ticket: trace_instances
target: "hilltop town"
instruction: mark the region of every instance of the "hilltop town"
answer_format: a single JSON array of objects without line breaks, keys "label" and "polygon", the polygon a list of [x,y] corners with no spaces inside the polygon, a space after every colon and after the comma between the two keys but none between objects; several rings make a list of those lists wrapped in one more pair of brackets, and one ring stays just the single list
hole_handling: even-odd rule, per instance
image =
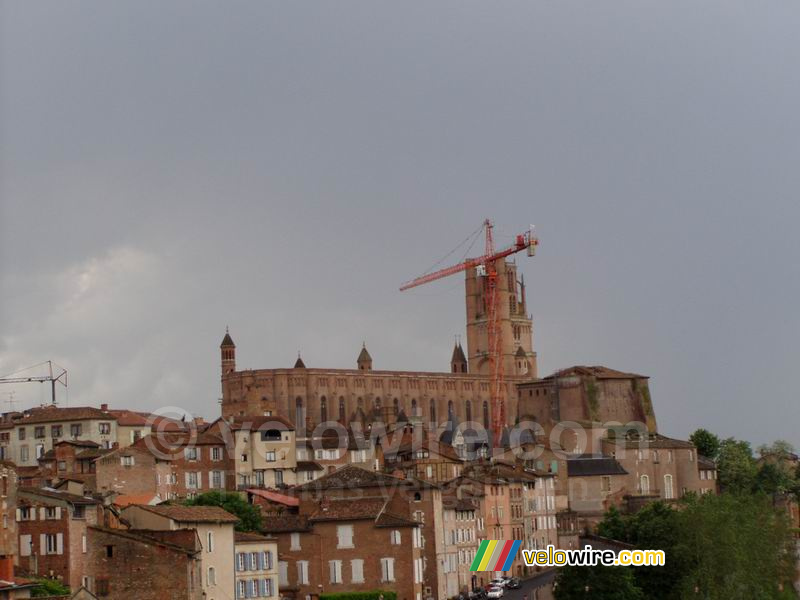
[{"label": "hilltop town", "polygon": [[[221,413],[216,419],[177,419],[123,407],[49,405],[1,415],[0,438],[2,509],[0,592],[7,598],[26,598],[45,577],[71,590],[62,597],[136,599],[313,598],[332,593],[386,590],[405,600],[445,599],[475,593],[495,578],[542,576],[516,556],[504,572],[476,572],[469,569],[482,540],[520,540],[523,548],[578,548],[587,543],[610,508],[631,515],[652,502],[679,503],[683,498],[719,493],[717,463],[689,442],[659,431],[647,376],[603,366],[575,366],[539,377],[524,283],[514,264],[504,260],[498,265],[499,323],[507,334],[503,339],[505,423],[500,436],[493,434],[484,304],[475,272],[466,274],[467,349],[456,343],[447,369],[427,372],[379,370],[366,345],[353,351],[354,368],[320,369],[297,358],[292,367],[237,371],[234,335],[226,331],[220,345]],[[255,514],[255,525],[210,499],[224,499]],[[786,508],[797,524],[796,502]],[[535,589],[537,597],[547,598],[543,587]]]}]

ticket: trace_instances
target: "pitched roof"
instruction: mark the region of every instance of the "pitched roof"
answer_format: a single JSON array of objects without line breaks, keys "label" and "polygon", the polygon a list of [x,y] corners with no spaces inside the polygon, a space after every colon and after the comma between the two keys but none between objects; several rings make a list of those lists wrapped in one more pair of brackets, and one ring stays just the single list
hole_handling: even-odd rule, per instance
[{"label": "pitched roof", "polygon": [[271,490],[258,488],[251,488],[246,490],[248,493],[265,499],[277,503],[292,507],[299,506],[299,499],[294,497],[279,493]]},{"label": "pitched roof", "polygon": [[462,347],[460,343],[455,344],[451,358],[451,363],[466,363],[467,360]]},{"label": "pitched roof", "polygon": [[311,528],[306,515],[287,514],[289,515],[271,516],[262,516],[262,531],[269,533],[285,533],[292,532],[309,531]]},{"label": "pitched roof", "polygon": [[88,448],[99,448],[100,444],[96,442],[89,440],[61,440],[53,444],[56,446],[64,444],[69,445]]},{"label": "pitched roof", "polygon": [[376,498],[360,498],[354,502],[351,498],[337,499],[326,499],[322,501],[316,511],[311,515],[309,520],[312,522],[336,520],[352,520],[375,519],[382,511],[387,501],[384,497],[378,497]]},{"label": "pitched roof", "polygon": [[92,407],[69,407],[47,406],[48,407],[34,408],[25,412],[22,417],[15,421],[15,425],[24,426],[28,424],[68,421],[89,420],[99,419],[108,420],[116,420],[116,416],[108,412]]},{"label": "pitched roof", "polygon": [[234,544],[247,543],[261,543],[273,541],[276,539],[274,538],[248,532],[238,532],[238,531],[234,533]]},{"label": "pitched roof", "polygon": [[350,489],[376,487],[385,488],[391,488],[399,486],[434,488],[435,486],[426,482],[410,478],[403,479],[365,469],[355,465],[345,465],[335,471],[310,482],[292,488],[297,491],[311,491],[329,489]]},{"label": "pitched roof", "polygon": [[642,375],[628,372],[624,372],[602,366],[586,366],[578,365],[557,371],[543,379],[552,379],[556,377],[564,377],[572,375],[587,376],[595,377],[597,379],[629,379],[633,378],[640,379],[642,378],[647,379],[650,377]]},{"label": "pitched roof", "polygon": [[306,367],[298,352],[298,356],[293,368],[298,369],[296,368],[301,368],[305,369]]},{"label": "pitched roof", "polygon": [[85,505],[100,504],[99,500],[90,497],[82,496],[50,488],[38,488],[22,487],[18,489],[18,498],[30,496],[35,496],[68,502],[72,504],[81,504]]},{"label": "pitched roof", "polygon": [[620,438],[603,438],[601,442],[613,446],[621,446],[627,448],[658,449],[693,449],[694,445],[690,442],[667,437],[657,433],[640,436],[631,436],[624,439]]},{"label": "pitched roof", "polygon": [[[111,528],[89,525],[89,529],[97,530],[110,535],[114,535],[142,543],[153,545],[158,545],[164,548],[192,555],[197,554],[201,549],[199,542],[195,543],[193,547],[189,547],[186,543],[187,538],[193,537],[186,532],[190,530],[160,530],[156,531],[148,530],[130,530]],[[193,538],[196,540],[197,535],[195,531]]]},{"label": "pitched roof", "polygon": [[371,362],[372,358],[366,348],[364,343],[356,361],[359,363],[364,362]]},{"label": "pitched roof", "polygon": [[235,523],[239,521],[239,518],[218,506],[198,506],[168,505],[164,504],[154,506],[140,504],[136,505],[131,505],[173,520],[177,522],[185,522],[192,523],[196,522],[221,523]]},{"label": "pitched roof", "polygon": [[235,343],[233,341],[226,327],[226,332],[224,337],[220,345],[220,348],[229,347],[235,347]]},{"label": "pitched roof", "polygon": [[113,409],[108,411],[117,417],[118,426],[146,426],[148,423],[148,418],[145,414],[125,409]]},{"label": "pitched roof", "polygon": [[582,476],[624,475],[628,473],[613,457],[582,457],[567,459],[567,469],[569,477]]}]

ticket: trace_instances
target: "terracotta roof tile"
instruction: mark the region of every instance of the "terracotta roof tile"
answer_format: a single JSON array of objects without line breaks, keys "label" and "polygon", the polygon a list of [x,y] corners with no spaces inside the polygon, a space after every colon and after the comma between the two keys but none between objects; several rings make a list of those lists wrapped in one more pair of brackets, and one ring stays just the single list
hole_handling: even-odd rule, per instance
[{"label": "terracotta roof tile", "polygon": [[14,425],[24,425],[38,423],[42,423],[64,421],[72,421],[96,419],[99,420],[116,420],[115,416],[109,412],[92,407],[57,407],[50,406],[41,408],[35,408],[25,412],[23,417],[19,418]]},{"label": "terracotta roof tile", "polygon": [[266,516],[262,517],[262,531],[269,533],[281,533],[307,531],[311,530],[307,515],[300,515],[288,514],[290,515],[270,516]]},{"label": "terracotta roof tile", "polygon": [[138,504],[140,505],[132,505],[153,513],[169,518],[177,522],[202,522],[225,523],[235,523],[239,521],[238,517],[217,506],[199,506],[165,505],[165,504],[153,506]]}]

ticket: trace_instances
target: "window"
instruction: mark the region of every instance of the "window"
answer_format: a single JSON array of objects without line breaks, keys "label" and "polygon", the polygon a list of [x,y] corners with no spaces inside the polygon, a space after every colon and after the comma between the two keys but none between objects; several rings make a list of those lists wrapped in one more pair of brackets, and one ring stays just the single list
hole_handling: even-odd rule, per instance
[{"label": "window", "polygon": [[394,576],[394,558],[381,558],[381,564],[382,582],[391,582],[395,581]]},{"label": "window", "polygon": [[187,489],[196,489],[199,487],[198,482],[199,477],[197,472],[186,472],[186,485]]},{"label": "window", "polygon": [[208,567],[207,576],[207,585],[216,585],[216,582],[215,571],[214,567]]},{"label": "window", "polygon": [[646,475],[642,475],[640,478],[640,490],[641,494],[645,495],[649,494],[650,490],[649,481],[649,477]]},{"label": "window", "polygon": [[363,559],[352,559],[351,562],[351,583],[364,583],[363,564]]},{"label": "window", "polygon": [[98,596],[108,596],[110,593],[110,589],[109,580],[102,578],[98,578],[95,583],[95,591]]},{"label": "window", "polygon": [[337,583],[342,583],[342,560],[329,560],[330,576],[330,583],[334,584]]},{"label": "window", "polygon": [[196,447],[189,447],[185,449],[185,456],[186,460],[193,461],[198,460],[198,451]]},{"label": "window", "polygon": [[37,444],[35,448],[35,455],[37,460],[42,457],[45,453],[45,448],[44,444]]},{"label": "window", "polygon": [[237,556],[237,561],[236,565],[237,571],[245,571],[246,569],[246,563],[245,559],[246,555],[245,553],[238,553]]},{"label": "window", "polygon": [[297,583],[301,585],[307,585],[309,581],[308,576],[308,561],[303,560],[297,562],[297,568],[298,574]]},{"label": "window", "polygon": [[63,433],[62,430],[62,425],[52,425],[51,428],[51,437],[53,438],[57,438],[61,437]]},{"label": "window", "polygon": [[41,439],[45,437],[45,427],[43,426],[36,426],[34,429],[34,437],[37,439]]},{"label": "window", "polygon": [[120,459],[121,465],[125,467],[130,467],[134,465],[135,461],[134,462],[134,457],[130,455],[126,455],[128,456],[121,456]]},{"label": "window", "polygon": [[262,584],[261,595],[264,597],[269,597],[273,595],[273,586],[272,579],[268,578],[262,580]]},{"label": "window", "polygon": [[62,472],[66,471],[66,461],[58,461],[57,466],[58,471]]},{"label": "window", "polygon": [[247,592],[247,582],[243,580],[237,581],[237,598],[244,598],[248,597]]},{"label": "window", "polygon": [[221,489],[223,486],[222,482],[223,480],[222,471],[212,471],[211,476],[211,487],[215,489]]},{"label": "window", "polygon": [[86,534],[82,534],[81,542],[82,548],[82,553],[87,553],[87,536]]},{"label": "window", "polygon": [[213,552],[214,543],[213,532],[208,531],[210,532],[207,532],[207,551],[209,552]]},{"label": "window", "polygon": [[283,485],[284,481],[283,475],[283,471],[281,470],[275,470],[274,474],[275,478],[275,482],[276,486],[278,486]]},{"label": "window", "polygon": [[300,534],[296,532],[290,534],[290,550],[294,551],[301,550],[300,538]]},{"label": "window", "polygon": [[354,547],[353,540],[353,525],[339,525],[337,528],[337,533],[338,541],[337,548],[350,548]]},{"label": "window", "polygon": [[44,548],[43,549],[45,554],[49,555],[60,554],[62,553],[62,547],[60,543],[62,540],[62,534],[42,534],[45,542]]},{"label": "window", "polygon": [[275,462],[276,460],[276,453],[274,450],[270,450],[266,452],[265,456],[265,460],[268,462]]},{"label": "window", "polygon": [[60,507],[45,507],[45,519],[50,520],[54,520],[60,518]]},{"label": "window", "polygon": [[23,462],[28,462],[29,460],[29,450],[28,446],[21,446],[20,449],[20,461]]},{"label": "window", "polygon": [[24,428],[20,428],[18,431],[18,439],[21,440],[25,440],[26,438],[26,429]]},{"label": "window", "polygon": [[602,476],[601,479],[601,492],[606,492],[606,493],[611,491],[611,477],[609,476]]},{"label": "window", "polygon": [[111,433],[111,424],[107,422],[103,422],[99,423],[99,433],[102,435],[107,435]]},{"label": "window", "polygon": [[112,545],[106,545],[106,557],[111,558],[113,558],[114,552],[114,546]]},{"label": "window", "polygon": [[694,460],[694,452],[693,450],[689,450],[688,454],[689,458],[689,462],[693,462]]},{"label": "window", "polygon": [[664,495],[665,499],[671,499],[674,497],[673,486],[673,480],[671,474],[666,474],[664,477]]},{"label": "window", "polygon": [[263,568],[270,571],[273,567],[273,557],[271,551],[264,551],[263,554]]},{"label": "window", "polygon": [[211,450],[211,460],[213,461],[217,461],[221,460],[222,456],[222,449],[218,447],[212,447]]},{"label": "window", "polygon": [[398,530],[392,530],[390,536],[390,543],[394,545],[400,545],[401,543],[401,532]]},{"label": "window", "polygon": [[70,433],[71,437],[75,438],[79,437],[82,433],[82,424],[71,424],[70,427]]}]

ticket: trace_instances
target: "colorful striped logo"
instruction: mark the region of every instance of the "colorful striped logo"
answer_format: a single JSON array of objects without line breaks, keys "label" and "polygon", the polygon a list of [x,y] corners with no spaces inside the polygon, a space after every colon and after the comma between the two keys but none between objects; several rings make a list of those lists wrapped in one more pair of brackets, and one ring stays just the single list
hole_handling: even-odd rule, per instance
[{"label": "colorful striped logo", "polygon": [[483,540],[471,565],[470,571],[506,571],[510,570],[514,559],[518,552],[521,544],[521,540]]}]

